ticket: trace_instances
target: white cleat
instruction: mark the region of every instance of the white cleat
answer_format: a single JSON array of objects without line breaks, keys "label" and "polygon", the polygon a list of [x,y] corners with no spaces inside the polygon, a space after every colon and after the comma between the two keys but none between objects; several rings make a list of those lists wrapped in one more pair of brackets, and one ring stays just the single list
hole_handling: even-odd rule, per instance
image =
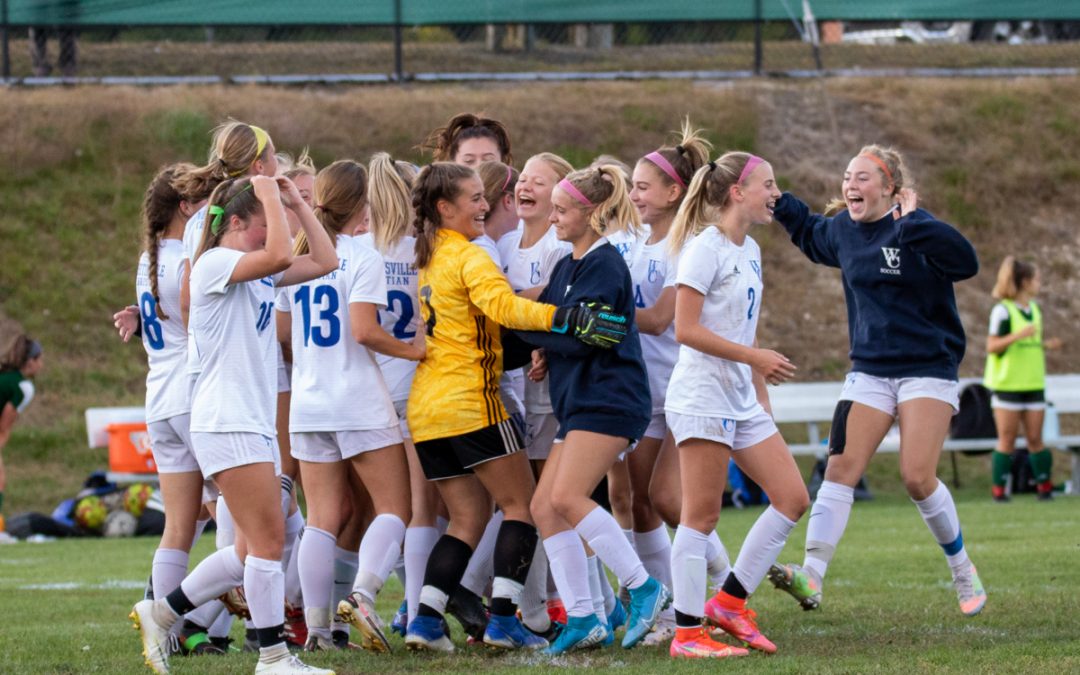
[{"label": "white cleat", "polygon": [[142,600],[135,605],[129,615],[135,629],[139,630],[143,646],[143,655],[147,666],[160,675],[167,675],[169,671],[167,655],[169,644],[169,629],[157,623],[153,616],[153,600]]}]

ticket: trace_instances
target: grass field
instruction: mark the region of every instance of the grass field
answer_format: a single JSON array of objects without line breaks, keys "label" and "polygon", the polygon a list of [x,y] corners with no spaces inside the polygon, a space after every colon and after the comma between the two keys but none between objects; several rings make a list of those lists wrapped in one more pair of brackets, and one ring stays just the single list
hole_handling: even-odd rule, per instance
[{"label": "grass field", "polygon": [[[717,663],[673,662],[663,650],[639,648],[629,652],[616,648],[552,659],[536,655],[500,655],[462,645],[452,658],[407,653],[395,636],[393,654],[344,653],[312,655],[309,662],[345,673],[402,673],[406,672],[503,673],[535,672],[536,667],[628,673],[769,672],[785,673],[1080,672],[1080,623],[1075,592],[1080,581],[1075,564],[1080,548],[1076,498],[1061,498],[1045,505],[1026,495],[1003,506],[970,491],[959,493],[958,504],[968,548],[988,589],[989,601],[982,614],[969,620],[959,612],[944,559],[910,501],[895,496],[857,504],[848,531],[826,580],[823,609],[807,614],[765,581],[751,601],[764,632],[779,645],[779,653]],[[74,540],[0,547],[0,655],[0,673],[142,673],[138,639],[125,616],[140,595],[156,541],[152,539]],[[176,674],[252,672],[254,655],[236,654],[220,658],[172,659]],[[721,516],[720,534],[733,555],[758,510],[728,510]],[[393,578],[380,598],[380,612],[387,617],[400,601],[400,587]],[[781,560],[800,560],[806,519],[793,533]],[[209,552],[210,542],[204,539],[196,550],[196,560]]]}]

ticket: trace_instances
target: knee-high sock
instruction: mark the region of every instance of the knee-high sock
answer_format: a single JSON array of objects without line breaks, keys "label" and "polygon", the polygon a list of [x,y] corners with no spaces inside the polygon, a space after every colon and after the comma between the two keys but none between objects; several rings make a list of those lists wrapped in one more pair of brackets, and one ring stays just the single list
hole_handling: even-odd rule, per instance
[{"label": "knee-high sock", "polygon": [[618,601],[611,584],[608,579],[605,569],[602,564],[598,562],[599,566],[599,573],[600,589],[603,599],[605,613],[605,617],[611,614],[615,607],[615,605]]},{"label": "knee-high sock", "polygon": [[535,548],[534,557],[526,579],[521,597],[520,606],[523,622],[526,626],[535,632],[543,633],[550,629],[551,623],[546,609],[547,591],[547,580],[549,568],[545,547],[542,545]]},{"label": "knee-high sock", "polygon": [[304,613],[309,632],[324,638],[330,638],[330,622],[336,608],[331,606],[332,591],[334,584],[334,557],[336,545],[336,537],[331,533],[316,527],[306,526],[298,548],[297,564],[300,583],[305,601]]},{"label": "knee-high sock", "polygon": [[376,595],[383,585],[391,572],[401,552],[406,530],[405,524],[399,516],[384,513],[377,516],[368,527],[363,537],[359,548],[357,573],[353,589],[373,603]]},{"label": "knee-high sock", "polygon": [[294,608],[299,608],[303,606],[303,597],[298,562],[300,546],[305,528],[301,528],[300,532],[297,534],[296,541],[292,548],[291,556],[285,568],[285,596],[286,602]]},{"label": "knee-high sock", "polygon": [[784,546],[795,523],[770,505],[755,522],[743,543],[733,569],[734,574],[748,594],[752,594],[777,558]]},{"label": "knee-high sock", "polygon": [[963,541],[955,504],[947,487],[939,480],[937,489],[924,500],[914,502],[935,539],[943,549],[949,565],[954,572],[964,572],[970,563]]},{"label": "knee-high sock", "polygon": [[420,596],[420,592],[424,582],[424,574],[431,551],[441,535],[436,527],[411,527],[406,529],[404,548],[406,575],[405,595],[408,608],[408,617],[410,621],[415,618]]},{"label": "knee-high sock", "polygon": [[172,602],[175,591],[167,596],[171,606],[178,614],[182,614],[215,598],[244,582],[245,564],[241,562],[231,545],[217,551],[201,561],[183,581],[177,589],[191,602],[191,607],[181,607]]},{"label": "knee-high sock", "polygon": [[709,545],[709,535],[680,524],[676,530],[671,552],[671,562],[673,586],[673,607],[679,614],[698,619],[696,623],[692,622],[685,627],[700,625],[700,620],[704,615],[704,608],[706,601],[706,561]]},{"label": "knee-high sock", "polygon": [[[603,574],[603,565],[596,555],[586,557],[588,580],[592,609],[598,620],[603,626],[606,622],[606,614],[604,606],[603,593],[601,586],[601,576]],[[606,583],[606,576],[603,582]]]},{"label": "knee-high sock", "polygon": [[573,530],[567,530],[556,534],[543,540],[543,544],[548,557],[551,574],[568,615],[574,617],[585,617],[593,613],[593,609],[589,587],[587,563],[584,546],[579,535]]},{"label": "knee-high sock", "polygon": [[215,600],[203,606],[209,606],[217,612],[210,612],[216,614],[210,626],[207,630],[209,637],[216,638],[228,637],[232,626],[234,622],[234,617],[228,612],[220,601]]},{"label": "knee-high sock", "polygon": [[1006,486],[1008,478],[1011,474],[1012,464],[1012,455],[999,452],[995,450],[992,454],[992,485],[1003,488]]},{"label": "knee-high sock", "polygon": [[440,617],[444,615],[446,606],[451,593],[457,588],[473,551],[469,545],[463,541],[447,534],[440,537],[430,555],[424,578],[424,585],[421,590],[418,616]]},{"label": "knee-high sock", "polygon": [[626,539],[613,516],[598,505],[594,510],[581,519],[574,528],[596,553],[608,568],[630,589],[635,589],[643,585],[648,578],[648,574],[637,555]]},{"label": "knee-high sock", "polygon": [[726,549],[715,530],[708,534],[707,550],[706,554],[707,572],[710,587],[716,591],[720,588],[731,570],[729,557]]},{"label": "knee-high sock", "polygon": [[337,620],[336,609],[339,603],[347,597],[352,590],[357,574],[358,557],[357,552],[335,546],[334,557],[333,589],[331,599],[331,626],[332,630],[347,630],[348,624]]},{"label": "knee-high sock", "polygon": [[186,622],[190,622],[207,630],[208,634],[210,629],[218,618],[224,607],[220,600],[214,599],[201,605],[194,610],[186,614],[184,618]]},{"label": "knee-high sock", "polygon": [[282,563],[284,572],[293,558],[292,552],[298,541],[305,524],[303,514],[298,510],[286,518],[285,523],[284,542]]},{"label": "knee-high sock", "polygon": [[499,530],[493,554],[493,573],[492,598],[490,611],[493,615],[512,616],[516,614],[537,542],[537,532],[535,526],[525,522],[513,520],[503,520]]},{"label": "knee-high sock", "polygon": [[494,513],[487,525],[462,578],[461,585],[476,595],[482,597],[487,593],[488,586],[492,583],[494,575],[494,566],[493,559],[497,538],[504,519],[504,513],[500,510]]},{"label": "knee-high sock", "polygon": [[1051,472],[1052,470],[1053,459],[1051,451],[1046,448],[1037,452],[1030,452],[1028,456],[1030,466],[1034,477],[1038,485],[1038,492],[1046,492],[1052,490]]},{"label": "knee-high sock", "polygon": [[284,576],[280,560],[269,560],[256,557],[249,554],[245,562],[244,585],[253,623],[258,633],[260,647],[267,648],[284,641]]},{"label": "knee-high sock", "polygon": [[845,530],[854,499],[854,488],[830,481],[823,481],[811,510],[807,529],[805,555],[803,567],[821,579],[825,576],[829,564],[837,546]]},{"label": "knee-high sock", "polygon": [[216,516],[216,547],[220,549],[233,545],[235,540],[235,524],[227,504],[223,496],[218,496],[217,505],[215,512]]},{"label": "knee-high sock", "polygon": [[658,528],[648,532],[635,532],[635,549],[648,574],[670,588],[672,581],[671,554],[671,542],[666,525],[661,524]]},{"label": "knee-high sock", "polygon": [[187,574],[187,567],[190,556],[187,552],[175,549],[158,548],[155,552],[153,559],[151,576],[154,598],[164,598],[179,585]]}]

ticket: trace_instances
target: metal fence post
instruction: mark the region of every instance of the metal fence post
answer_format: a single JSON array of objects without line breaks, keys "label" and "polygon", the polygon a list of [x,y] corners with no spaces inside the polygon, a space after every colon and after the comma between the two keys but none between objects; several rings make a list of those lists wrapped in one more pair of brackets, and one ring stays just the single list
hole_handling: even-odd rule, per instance
[{"label": "metal fence post", "polygon": [[11,69],[9,47],[9,28],[8,23],[9,19],[8,6],[8,0],[0,0],[0,38],[2,54],[2,77],[6,80],[11,77]]},{"label": "metal fence post", "polygon": [[404,81],[403,53],[402,0],[394,0],[394,79],[399,83]]},{"label": "metal fence post", "polygon": [[763,42],[762,25],[763,21],[762,16],[762,0],[754,0],[754,73],[759,76],[762,74],[763,62]]}]

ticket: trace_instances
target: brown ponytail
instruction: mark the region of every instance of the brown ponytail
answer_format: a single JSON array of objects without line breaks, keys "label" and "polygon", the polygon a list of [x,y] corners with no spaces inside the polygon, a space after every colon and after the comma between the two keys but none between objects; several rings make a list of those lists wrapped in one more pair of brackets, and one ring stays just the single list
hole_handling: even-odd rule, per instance
[{"label": "brown ponytail", "polygon": [[460,184],[463,180],[476,176],[476,172],[469,167],[448,162],[436,162],[422,168],[415,181],[412,195],[413,223],[416,234],[415,250],[416,254],[416,267],[421,270],[430,263],[434,250],[436,230],[442,225],[441,217],[438,211],[438,202],[442,200],[453,201],[462,191]]},{"label": "brown ponytail", "polygon": [[[315,215],[324,228],[331,242],[335,242],[337,237],[348,223],[367,203],[367,170],[363,165],[353,160],[337,160],[317,174],[314,187]],[[305,255],[310,251],[306,232],[300,231],[294,243],[294,255]]]},{"label": "brown ponytail", "polygon": [[144,238],[144,249],[147,254],[149,262],[148,271],[151,293],[155,302],[157,316],[164,321],[169,319],[162,308],[158,288],[158,255],[161,238],[172,222],[184,197],[172,186],[187,173],[196,169],[194,165],[187,163],[178,163],[163,167],[146,188],[142,205],[142,215]]},{"label": "brown ponytail", "polygon": [[[225,179],[214,190],[209,199],[200,245],[193,264],[201,255],[220,245],[221,239],[228,230],[229,223],[234,215],[243,221],[262,211],[262,205],[256,196],[252,187],[250,177]],[[215,206],[223,208],[216,232],[213,224],[216,217],[210,209]]]},{"label": "brown ponytail", "polygon": [[476,114],[468,113],[460,113],[449,120],[446,125],[432,131],[422,148],[431,150],[433,159],[438,162],[453,162],[462,141],[474,138],[487,138],[493,141],[499,149],[501,161],[512,165],[511,145],[509,133],[504,125],[499,121]]}]

